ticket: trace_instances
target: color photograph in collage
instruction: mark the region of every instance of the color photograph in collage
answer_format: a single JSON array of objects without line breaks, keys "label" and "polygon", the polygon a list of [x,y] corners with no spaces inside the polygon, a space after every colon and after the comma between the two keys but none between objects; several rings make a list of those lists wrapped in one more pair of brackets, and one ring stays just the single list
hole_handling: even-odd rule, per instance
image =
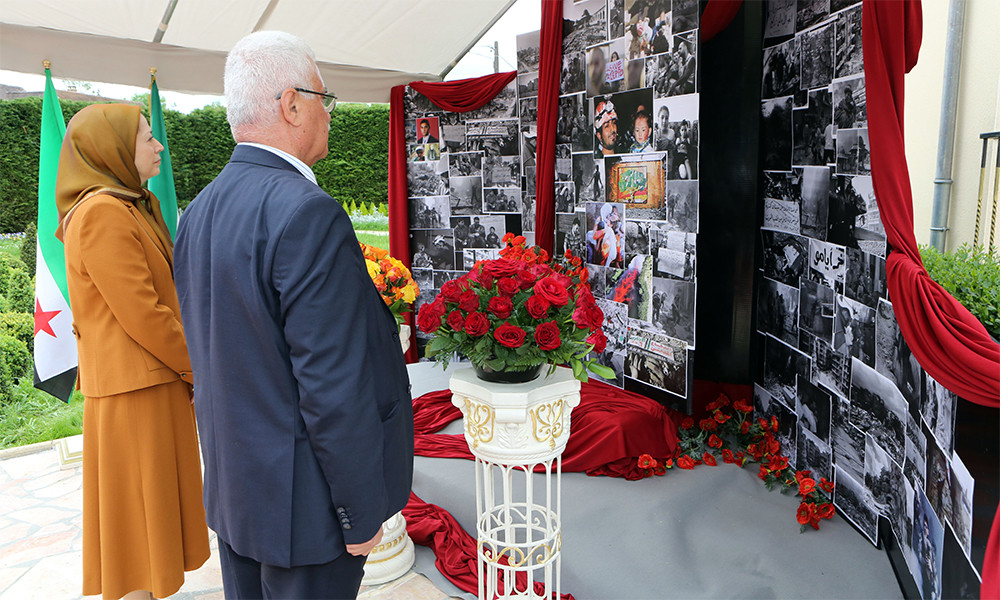
[{"label": "color photograph in collage", "polygon": [[[625,362],[627,349],[628,329],[627,307],[625,305],[604,299],[595,293],[595,303],[604,313],[603,331],[607,337],[607,344],[604,350],[592,357],[597,362],[612,369],[615,374],[615,379],[606,379],[594,374],[589,375],[596,379],[620,388],[624,387]],[[591,268],[591,280],[593,282],[594,270],[603,271],[601,267]]]},{"label": "color photograph in collage", "polygon": [[628,348],[625,364],[625,376],[683,398],[687,396],[688,381],[687,374],[687,345],[682,341],[649,331],[630,328],[628,336]]}]

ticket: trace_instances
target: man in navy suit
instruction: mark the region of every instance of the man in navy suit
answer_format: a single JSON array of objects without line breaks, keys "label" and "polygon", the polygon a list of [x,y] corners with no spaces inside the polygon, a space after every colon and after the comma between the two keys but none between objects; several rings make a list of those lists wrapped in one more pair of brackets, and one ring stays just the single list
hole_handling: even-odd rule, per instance
[{"label": "man in navy suit", "polygon": [[383,522],[406,504],[412,481],[413,451],[412,404],[396,323],[371,282],[349,218],[340,205],[317,185],[310,167],[326,155],[332,97],[326,90],[310,49],[297,37],[279,32],[256,32],[240,40],[228,55],[224,74],[229,120],[237,145],[228,164],[188,207],[179,225],[175,254],[175,274],[195,380],[195,403],[205,466],[204,498],[209,525],[218,535],[226,598],[356,598],[367,554],[381,541]]}]

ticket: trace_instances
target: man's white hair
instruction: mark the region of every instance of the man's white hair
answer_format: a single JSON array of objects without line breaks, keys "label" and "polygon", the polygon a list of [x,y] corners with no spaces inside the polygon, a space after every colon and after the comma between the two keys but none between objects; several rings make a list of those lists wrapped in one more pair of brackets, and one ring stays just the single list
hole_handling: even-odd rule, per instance
[{"label": "man's white hair", "polygon": [[250,34],[238,41],[227,56],[224,74],[224,92],[227,103],[227,118],[234,138],[238,141],[248,132],[276,121],[279,115],[280,103],[274,98],[288,87],[310,87],[312,77],[318,73],[313,50],[301,39],[291,34],[278,31],[259,31]]}]

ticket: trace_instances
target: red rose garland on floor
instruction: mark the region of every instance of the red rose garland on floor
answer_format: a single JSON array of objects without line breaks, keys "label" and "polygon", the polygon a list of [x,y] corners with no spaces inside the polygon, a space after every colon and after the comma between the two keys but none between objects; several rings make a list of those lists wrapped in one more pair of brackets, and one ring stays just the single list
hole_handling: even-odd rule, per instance
[{"label": "red rose garland on floor", "polygon": [[685,417],[680,423],[680,446],[673,455],[657,459],[647,454],[640,455],[636,464],[643,476],[662,475],[675,465],[682,469],[691,469],[700,464],[718,466],[717,457],[721,457],[724,463],[742,467],[751,462],[761,463],[758,474],[769,490],[778,487],[783,492],[794,492],[802,499],[795,515],[802,531],[809,527],[819,529],[820,520],[832,518],[836,511],[828,495],[832,493],[834,484],[822,477],[818,483],[808,470],[792,472],[788,458],[780,453],[781,446],[775,435],[780,424],[774,415],[768,420],[760,418],[754,423],[752,418],[753,406],[743,399],[732,402],[726,395],[721,395],[707,406],[710,416],[700,420],[696,427],[693,417]]}]

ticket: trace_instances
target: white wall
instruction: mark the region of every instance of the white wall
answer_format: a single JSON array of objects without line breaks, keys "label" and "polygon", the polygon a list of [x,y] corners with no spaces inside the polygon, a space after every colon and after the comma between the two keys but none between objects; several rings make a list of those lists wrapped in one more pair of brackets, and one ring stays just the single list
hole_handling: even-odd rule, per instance
[{"label": "white wall", "polygon": [[[1000,129],[1000,36],[995,35],[1000,19],[1000,0],[966,0],[966,14],[955,140],[952,190],[945,249],[953,249],[966,242],[973,242],[980,175],[982,144],[979,134]],[[917,243],[929,244],[932,213],[944,64],[944,56],[950,0],[923,0],[923,40],[917,65],[906,77],[905,120],[906,149],[914,203],[914,225]],[[984,198],[992,198],[995,158],[994,149],[989,154]],[[979,242],[988,241],[989,212],[983,215]],[[994,238],[1000,244],[1000,229]],[[987,212],[993,205],[984,203]]]}]

